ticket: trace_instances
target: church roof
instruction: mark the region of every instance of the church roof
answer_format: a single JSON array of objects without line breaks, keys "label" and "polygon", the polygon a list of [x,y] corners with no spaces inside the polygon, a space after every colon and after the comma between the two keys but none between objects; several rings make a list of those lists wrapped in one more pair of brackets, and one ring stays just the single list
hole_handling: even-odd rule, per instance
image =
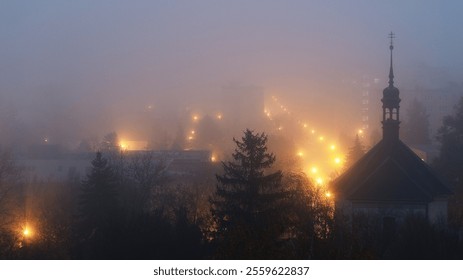
[{"label": "church roof", "polygon": [[427,164],[399,139],[399,111],[400,105],[399,90],[394,85],[393,63],[392,56],[394,34],[391,32],[389,37],[391,41],[390,48],[391,55],[390,59],[389,86],[383,92],[383,122],[383,139],[360,159],[348,170],[332,183],[337,198],[353,201],[384,202],[403,202],[414,203],[429,202],[438,197],[444,197],[453,194],[446,185],[430,168]]},{"label": "church roof", "polygon": [[431,201],[435,198],[450,195],[452,193],[447,186],[431,169],[425,162],[421,159],[406,145],[398,139],[394,141],[387,141],[383,139],[343,174],[333,183],[334,190],[337,196],[353,201],[373,201],[416,202],[427,202]]}]

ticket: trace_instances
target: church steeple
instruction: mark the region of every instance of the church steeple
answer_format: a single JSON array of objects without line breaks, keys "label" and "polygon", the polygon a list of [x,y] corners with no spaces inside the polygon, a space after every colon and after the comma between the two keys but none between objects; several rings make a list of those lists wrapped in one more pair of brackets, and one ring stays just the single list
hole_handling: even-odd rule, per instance
[{"label": "church steeple", "polygon": [[394,82],[393,81],[394,76],[393,73],[393,57],[392,52],[394,47],[393,46],[393,39],[395,38],[395,34],[391,32],[389,35],[390,41],[390,48],[389,46],[390,52],[390,63],[389,80],[389,86],[392,87]]},{"label": "church steeple", "polygon": [[400,123],[399,116],[400,101],[399,94],[399,90],[394,86],[393,61],[393,40],[395,37],[392,31],[389,35],[390,41],[390,59],[389,82],[389,86],[383,90],[383,97],[381,100],[383,104],[383,118],[382,122],[383,126],[383,140],[399,140],[399,127]]}]

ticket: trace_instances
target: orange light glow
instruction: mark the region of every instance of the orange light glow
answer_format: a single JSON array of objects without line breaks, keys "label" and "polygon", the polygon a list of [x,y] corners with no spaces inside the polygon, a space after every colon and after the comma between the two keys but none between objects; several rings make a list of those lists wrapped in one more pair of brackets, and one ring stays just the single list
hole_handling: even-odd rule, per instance
[{"label": "orange light glow", "polygon": [[[301,130],[296,132],[307,132],[307,135],[297,135],[294,140],[294,145],[296,149],[293,153],[294,157],[298,159],[297,164],[303,165],[302,170],[307,174],[316,186],[325,186],[328,182],[328,178],[330,180],[337,176],[345,163],[343,154],[345,153],[344,148],[332,136],[326,128],[316,126],[312,119],[308,119],[306,114],[300,114],[291,107],[286,105],[281,101],[276,99],[276,96],[271,96],[274,102],[272,107],[266,106],[261,109],[267,117],[266,120],[272,123],[274,131],[279,134],[292,132],[294,127]],[[279,117],[283,115],[288,116],[291,111],[292,118]],[[353,131],[358,131],[362,126],[353,127]],[[305,139],[308,135],[311,139]],[[365,134],[362,129],[361,133]]]},{"label": "orange light glow", "polygon": [[325,193],[325,195],[328,199],[329,198],[333,195],[328,191]]},{"label": "orange light glow", "polygon": [[25,225],[22,229],[22,235],[26,238],[31,238],[33,237],[33,233],[32,229],[29,225]]},{"label": "orange light glow", "polygon": [[119,144],[120,148],[123,150],[127,150],[128,149],[128,145],[124,142],[122,140]]},{"label": "orange light glow", "polygon": [[126,137],[125,135],[124,139],[119,141],[118,146],[118,148],[122,151],[134,151],[139,150],[139,151],[143,150],[147,150],[148,144],[148,142],[146,141],[131,140],[127,140],[131,138],[125,138]]}]

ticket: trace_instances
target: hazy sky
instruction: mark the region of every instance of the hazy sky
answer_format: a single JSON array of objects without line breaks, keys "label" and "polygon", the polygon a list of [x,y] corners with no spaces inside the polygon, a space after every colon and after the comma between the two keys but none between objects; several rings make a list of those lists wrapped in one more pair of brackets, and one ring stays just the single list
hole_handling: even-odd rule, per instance
[{"label": "hazy sky", "polygon": [[352,80],[361,79],[362,75],[386,79],[388,70],[388,32],[396,32],[395,65],[397,86],[429,81],[426,73],[439,73],[439,82],[460,81],[463,70],[463,33],[460,29],[463,25],[463,1],[370,1],[311,1],[191,0],[185,1],[163,0],[153,1],[81,0],[77,1],[49,0],[34,1],[0,0],[0,102],[14,105],[21,119],[63,116],[77,120],[74,129],[85,129],[85,122],[97,117],[105,125],[104,114],[108,119],[115,114],[150,104],[161,104],[165,110],[178,101],[188,99],[207,99],[220,92],[222,86],[232,83],[263,86],[268,93],[307,98],[320,94],[336,98],[342,95],[342,88],[329,87],[345,79]]}]

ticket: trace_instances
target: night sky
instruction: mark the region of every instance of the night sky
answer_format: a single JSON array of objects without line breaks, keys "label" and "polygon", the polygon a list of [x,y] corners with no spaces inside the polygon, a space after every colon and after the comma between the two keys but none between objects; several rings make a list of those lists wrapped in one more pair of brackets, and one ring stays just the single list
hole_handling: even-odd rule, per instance
[{"label": "night sky", "polygon": [[412,88],[417,85],[436,88],[453,81],[460,81],[463,70],[463,33],[458,29],[463,25],[461,15],[463,2],[457,1],[205,1],[58,1],[5,1],[0,2],[0,95],[2,106],[13,108],[21,121],[34,125],[43,119],[58,118],[64,121],[63,127],[72,127],[72,137],[82,137],[103,129],[118,129],[117,116],[152,104],[162,114],[172,112],[177,106],[186,106],[193,101],[206,102],[228,84],[255,85],[263,87],[266,93],[298,99],[297,103],[310,104],[310,100],[322,97],[331,99],[342,98],[344,90],[343,81],[356,81],[365,76],[378,79],[386,86],[389,59],[387,34],[392,31],[396,34],[395,63],[396,84],[402,89]]}]

